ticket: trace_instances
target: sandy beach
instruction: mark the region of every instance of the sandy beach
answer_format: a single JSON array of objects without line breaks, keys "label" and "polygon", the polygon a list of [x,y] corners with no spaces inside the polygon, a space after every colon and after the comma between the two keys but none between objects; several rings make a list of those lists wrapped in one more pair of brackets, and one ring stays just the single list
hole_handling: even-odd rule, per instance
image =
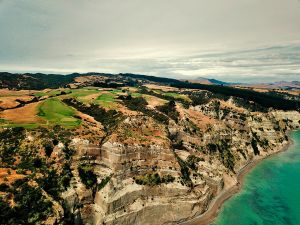
[{"label": "sandy beach", "polygon": [[244,177],[258,164],[263,160],[277,154],[287,150],[293,142],[290,139],[289,142],[278,151],[264,157],[255,160],[250,162],[247,164],[242,168],[240,170],[237,175],[237,181],[236,185],[232,186],[231,188],[225,189],[217,196],[212,200],[206,212],[188,221],[183,222],[178,224],[183,225],[209,225],[213,223],[213,222],[216,218],[217,217],[220,210],[225,201],[229,199],[240,191],[243,185],[244,181]]}]

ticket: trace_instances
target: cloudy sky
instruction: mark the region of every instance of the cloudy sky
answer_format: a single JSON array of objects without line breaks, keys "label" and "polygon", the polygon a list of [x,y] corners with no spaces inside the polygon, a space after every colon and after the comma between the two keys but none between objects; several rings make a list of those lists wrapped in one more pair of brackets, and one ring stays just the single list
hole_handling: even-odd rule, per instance
[{"label": "cloudy sky", "polygon": [[184,78],[191,76],[195,77],[199,76],[219,79],[227,81],[245,81],[249,82],[262,81],[300,80],[300,0],[294,0],[150,0],[53,0],[49,1],[33,0],[0,0],[0,71],[23,72],[57,72],[61,73],[94,71],[115,73],[127,72]]}]

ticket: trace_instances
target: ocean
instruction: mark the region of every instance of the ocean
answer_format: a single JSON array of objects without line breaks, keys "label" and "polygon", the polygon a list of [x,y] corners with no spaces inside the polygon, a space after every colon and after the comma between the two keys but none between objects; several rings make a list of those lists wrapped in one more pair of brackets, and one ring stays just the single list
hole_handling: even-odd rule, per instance
[{"label": "ocean", "polygon": [[264,160],[255,167],[250,173],[245,176],[245,181],[242,189],[238,194],[234,196],[223,205],[219,214],[213,225],[300,225],[300,131],[291,132],[291,137],[294,142],[287,151],[278,154]]}]

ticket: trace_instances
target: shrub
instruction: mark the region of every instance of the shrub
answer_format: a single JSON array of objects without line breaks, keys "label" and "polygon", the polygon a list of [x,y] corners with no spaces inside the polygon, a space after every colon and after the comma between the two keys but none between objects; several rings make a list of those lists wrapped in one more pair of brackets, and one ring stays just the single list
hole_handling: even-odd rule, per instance
[{"label": "shrub", "polygon": [[1,192],[5,192],[9,190],[9,186],[7,184],[3,183],[1,183],[0,186],[0,190]]},{"label": "shrub", "polygon": [[0,221],[4,224],[12,225],[19,224],[27,224],[32,225],[39,224],[50,216],[53,212],[52,203],[43,196],[41,189],[37,187],[33,187],[27,184],[26,180],[22,180],[19,182],[14,182],[11,189],[12,193],[14,197],[14,202],[16,203],[14,207],[12,207],[7,203],[0,198]]},{"label": "shrub", "polygon": [[102,108],[97,105],[92,104],[91,106],[87,106],[80,102],[74,99],[64,99],[63,102],[75,108],[80,111],[93,117],[102,124],[107,132],[111,130],[116,127],[117,124],[121,121],[123,117],[121,113],[120,113],[115,110],[108,110],[108,111]]},{"label": "shrub", "polygon": [[88,188],[92,188],[96,185],[97,181],[97,177],[93,170],[90,166],[86,165],[79,165],[78,169],[79,175],[83,184]]},{"label": "shrub", "polygon": [[156,108],[161,112],[169,116],[169,117],[177,122],[178,122],[179,118],[179,114],[177,110],[176,109],[176,104],[174,100],[172,100],[167,103],[161,106],[157,106]]},{"label": "shrub", "polygon": [[187,163],[189,167],[193,170],[197,170],[196,162],[197,163],[201,161],[202,161],[204,160],[194,155],[189,155],[186,160]]},{"label": "shrub", "polygon": [[260,152],[257,146],[257,141],[253,138],[252,137],[251,145],[254,151],[255,156],[256,155],[259,155],[260,153]]},{"label": "shrub", "polygon": [[126,107],[130,109],[130,110],[139,111],[148,116],[153,118],[158,121],[165,124],[168,124],[169,120],[168,117],[161,113],[154,110],[150,109],[147,107],[148,103],[147,102],[143,97],[139,97],[133,98],[129,95],[127,98],[123,99],[123,101]]},{"label": "shrub", "polygon": [[134,178],[136,183],[140,185],[144,185],[153,186],[158,185],[163,183],[167,184],[168,183],[174,182],[175,178],[169,174],[164,176],[163,175],[162,179],[158,173],[148,173],[148,174],[135,177]]},{"label": "shrub", "polygon": [[44,145],[45,150],[45,154],[49,157],[50,157],[53,151],[53,146],[51,144],[47,143]]},{"label": "shrub", "polygon": [[171,183],[175,181],[175,177],[171,176],[173,175],[168,174],[164,176],[163,176],[161,180],[162,180],[162,183],[167,183],[165,184],[170,183]]},{"label": "shrub", "polygon": [[110,181],[111,177],[112,176],[108,176],[103,179],[101,181],[97,186],[97,189],[100,190],[105,187],[108,182]]},{"label": "shrub", "polygon": [[251,100],[257,105],[257,109],[259,110],[263,108],[269,108],[271,107],[275,109],[288,110],[295,110],[299,111],[299,107],[300,103],[296,100],[288,100],[280,96],[276,96],[265,93],[256,92],[256,91],[225,86],[215,85],[210,85],[191,83],[180,82],[170,85],[178,88],[186,88],[193,89],[206,90],[211,92],[215,94],[220,94],[226,96],[234,96],[242,99],[247,102],[248,105]]},{"label": "shrub", "polygon": [[65,163],[63,167],[63,169],[60,175],[61,179],[60,182],[63,188],[66,190],[70,185],[71,177],[72,179],[73,175],[71,171],[70,165],[67,163]]}]

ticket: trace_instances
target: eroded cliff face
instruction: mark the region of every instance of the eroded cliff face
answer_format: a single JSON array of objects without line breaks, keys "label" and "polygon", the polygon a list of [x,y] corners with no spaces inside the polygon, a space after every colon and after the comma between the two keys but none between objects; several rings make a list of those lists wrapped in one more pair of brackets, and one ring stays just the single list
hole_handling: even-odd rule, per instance
[{"label": "eroded cliff face", "polygon": [[[232,99],[225,101],[216,100],[200,106],[191,106],[185,109],[180,103],[176,103],[176,109],[179,113],[178,121],[171,120],[164,125],[145,115],[127,115],[121,123],[111,132],[99,137],[99,143],[95,143],[83,138],[74,138],[70,144],[76,151],[73,157],[72,166],[73,177],[69,189],[62,194],[67,210],[75,215],[75,224],[172,224],[189,219],[206,211],[210,202],[223,190],[235,185],[238,171],[253,160],[261,158],[279,151],[288,143],[288,130],[299,128],[300,116],[298,112],[270,111],[265,113],[259,112],[252,112],[235,104]],[[89,188],[81,181],[78,168],[81,165],[90,165],[97,179],[96,185]]]}]

